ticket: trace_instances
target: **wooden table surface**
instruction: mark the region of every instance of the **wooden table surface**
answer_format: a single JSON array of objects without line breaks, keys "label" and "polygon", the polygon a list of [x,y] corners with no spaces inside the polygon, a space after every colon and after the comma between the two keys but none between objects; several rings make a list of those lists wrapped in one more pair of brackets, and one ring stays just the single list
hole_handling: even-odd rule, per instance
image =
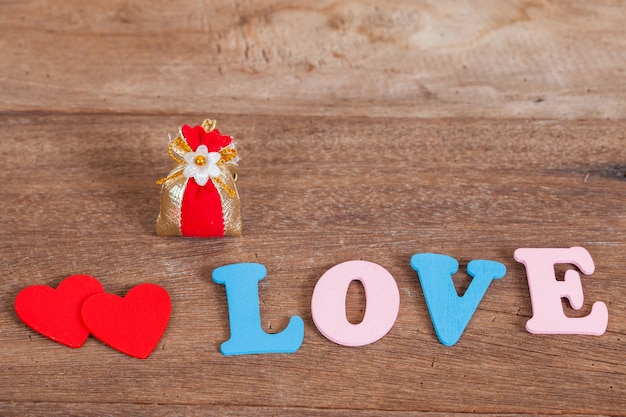
[{"label": "wooden table surface", "polygon": [[[0,9],[0,415],[178,415],[401,416],[570,414],[575,415],[618,415],[626,413],[626,43],[626,2],[514,1],[510,2],[344,1],[67,1],[3,0]],[[12,304],[20,290],[37,283],[55,287],[68,275],[91,274],[110,292],[121,296],[136,285],[152,281],[168,290],[173,304],[169,325],[152,356],[142,361],[112,350],[91,336],[80,349],[71,349],[42,337],[19,321]],[[241,154],[239,183],[245,236],[208,240],[157,237],[154,231],[161,188],[154,183],[170,169],[166,138],[184,124],[198,124],[207,117],[216,118],[220,129],[236,138]],[[311,296],[318,278],[336,263],[361,259],[379,263],[394,276],[400,291],[400,313],[393,329],[381,340],[363,347],[342,347],[322,336],[311,319]],[[594,274],[581,278],[586,302],[579,312],[564,304],[567,316],[587,316],[594,301],[605,301],[609,311],[608,329],[603,336],[529,334],[524,327],[532,312],[525,268],[512,257],[516,248],[585,246],[597,265]],[[507,275],[492,284],[457,345],[448,348],[438,342],[410,256],[424,252],[445,254],[460,260],[455,282],[461,293],[470,281],[464,269],[470,259],[492,259],[507,266]],[[218,350],[230,333],[225,289],[210,280],[214,268],[236,262],[260,262],[268,268],[268,277],[259,283],[260,311],[265,332],[281,331],[293,315],[305,320],[305,341],[296,353],[225,357]],[[362,317],[366,301],[362,287],[352,286],[346,301],[350,321]]]}]

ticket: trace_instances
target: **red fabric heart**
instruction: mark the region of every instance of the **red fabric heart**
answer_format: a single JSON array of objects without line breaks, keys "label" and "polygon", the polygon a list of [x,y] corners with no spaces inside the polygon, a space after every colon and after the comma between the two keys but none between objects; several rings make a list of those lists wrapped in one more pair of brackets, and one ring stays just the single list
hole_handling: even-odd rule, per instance
[{"label": "red fabric heart", "polygon": [[171,311],[171,302],[167,291],[155,284],[141,284],[133,288],[123,297],[107,293],[97,294],[90,297],[84,302],[81,311],[82,320],[85,326],[93,336],[109,346],[130,356],[142,359],[147,358],[157,345],[168,323]]},{"label": "red fabric heart", "polygon": [[72,348],[77,348],[83,345],[89,335],[88,331],[83,325],[80,314],[81,305],[91,295],[104,292],[103,287],[97,279],[87,275],[73,275],[63,280],[56,289],[42,285],[31,286],[24,289],[17,295],[14,305],[18,317],[29,327],[52,340]]}]

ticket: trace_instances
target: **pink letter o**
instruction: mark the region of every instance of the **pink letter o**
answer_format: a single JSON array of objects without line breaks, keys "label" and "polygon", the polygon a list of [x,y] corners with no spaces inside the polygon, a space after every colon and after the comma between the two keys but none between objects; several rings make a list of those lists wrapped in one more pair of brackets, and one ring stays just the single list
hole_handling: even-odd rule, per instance
[{"label": "pink letter o", "polygon": [[[348,261],[334,266],[321,276],[316,285],[312,297],[311,310],[313,321],[320,332],[331,341],[344,346],[361,346],[370,344],[380,339],[389,332],[395,323],[399,311],[400,295],[395,279],[387,270],[378,264],[366,261]],[[365,290],[366,300],[366,307],[363,319],[360,324],[351,324],[346,317],[346,297],[349,285],[354,279],[361,282]]]}]

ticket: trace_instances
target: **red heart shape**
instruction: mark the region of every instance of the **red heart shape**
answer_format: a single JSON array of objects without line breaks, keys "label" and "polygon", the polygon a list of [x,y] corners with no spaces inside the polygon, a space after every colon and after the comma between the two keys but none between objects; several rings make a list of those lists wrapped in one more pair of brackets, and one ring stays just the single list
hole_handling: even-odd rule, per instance
[{"label": "red heart shape", "polygon": [[168,323],[171,311],[171,302],[167,291],[155,284],[141,284],[131,289],[124,298],[108,293],[96,294],[88,298],[83,304],[81,311],[82,320],[85,326],[93,336],[109,346],[130,356],[142,359],[147,358],[157,345]]},{"label": "red heart shape", "polygon": [[63,280],[56,289],[42,285],[31,286],[24,289],[17,295],[14,305],[18,317],[29,327],[52,340],[69,347],[76,348],[82,346],[89,335],[88,331],[83,325],[80,314],[81,305],[91,295],[104,292],[103,287],[97,279],[87,275],[73,275]]}]

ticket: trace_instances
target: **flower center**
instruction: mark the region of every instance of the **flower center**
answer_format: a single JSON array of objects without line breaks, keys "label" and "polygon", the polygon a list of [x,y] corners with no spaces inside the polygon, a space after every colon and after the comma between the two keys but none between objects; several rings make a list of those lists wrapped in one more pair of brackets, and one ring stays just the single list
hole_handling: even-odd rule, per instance
[{"label": "flower center", "polygon": [[206,165],[207,161],[205,156],[201,155],[197,155],[194,159],[194,163],[199,166],[202,166]]}]

